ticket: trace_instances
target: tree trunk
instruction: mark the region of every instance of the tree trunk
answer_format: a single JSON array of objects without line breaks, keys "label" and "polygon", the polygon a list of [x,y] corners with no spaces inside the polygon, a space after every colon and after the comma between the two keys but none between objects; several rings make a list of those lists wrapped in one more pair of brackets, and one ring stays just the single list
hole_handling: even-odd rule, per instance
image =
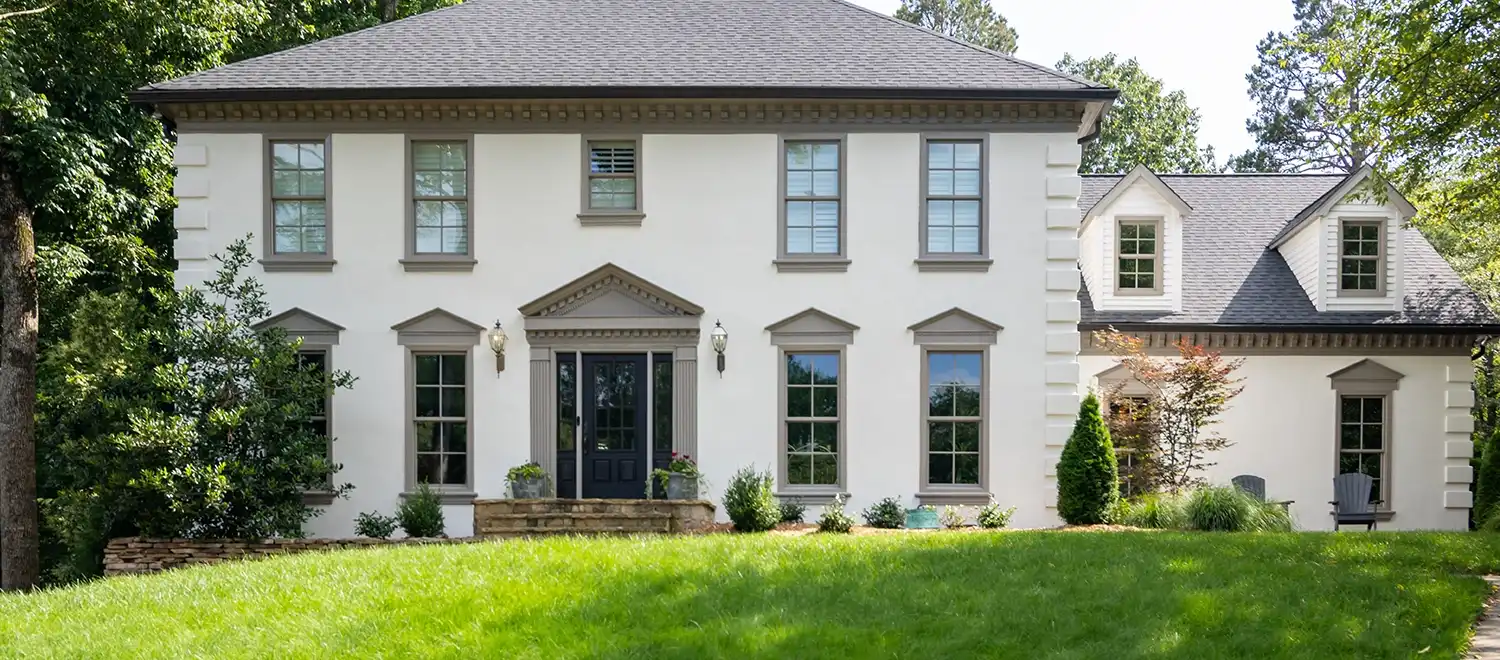
[{"label": "tree trunk", "polygon": [[399,0],[377,0],[380,11],[380,19],[382,23],[388,23],[396,20],[398,13]]},{"label": "tree trunk", "polygon": [[32,212],[22,197],[18,176],[0,156],[0,302],[0,399],[0,590],[24,590],[37,586],[40,575],[34,415],[39,309]]}]

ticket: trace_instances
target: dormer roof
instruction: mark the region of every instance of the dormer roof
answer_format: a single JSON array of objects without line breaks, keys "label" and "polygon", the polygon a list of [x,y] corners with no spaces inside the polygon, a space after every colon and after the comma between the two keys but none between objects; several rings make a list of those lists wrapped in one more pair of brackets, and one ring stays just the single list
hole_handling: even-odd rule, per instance
[{"label": "dormer roof", "polygon": [[1084,215],[1085,221],[1102,213],[1137,182],[1145,183],[1170,205],[1176,209],[1180,216],[1185,217],[1192,213],[1192,207],[1174,190],[1157,175],[1144,165],[1138,165],[1121,178],[1101,197],[1088,207]]},{"label": "dormer roof", "polygon": [[[1315,218],[1327,215],[1333,208],[1361,185],[1370,180],[1374,173],[1370,166],[1364,166],[1349,175],[1303,209],[1288,222],[1270,243],[1269,248],[1277,248],[1287,241],[1303,227],[1312,222]],[[1386,198],[1402,213],[1403,219],[1408,219],[1417,214],[1416,208],[1390,182],[1385,182]]]}]

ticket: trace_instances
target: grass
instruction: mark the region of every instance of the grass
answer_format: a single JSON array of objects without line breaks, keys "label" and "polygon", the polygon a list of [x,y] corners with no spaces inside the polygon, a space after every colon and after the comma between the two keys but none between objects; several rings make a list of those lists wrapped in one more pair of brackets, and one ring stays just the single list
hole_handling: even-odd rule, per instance
[{"label": "grass", "polygon": [[1500,570],[1500,535],[1379,533],[1231,534],[1156,532],[1002,532],[783,537],[731,535],[641,539],[575,539],[382,549],[303,555],[109,580],[36,594],[0,596],[0,657],[11,658],[720,658],[1248,658],[1450,658],[1459,656],[1489,590],[1476,575]]}]

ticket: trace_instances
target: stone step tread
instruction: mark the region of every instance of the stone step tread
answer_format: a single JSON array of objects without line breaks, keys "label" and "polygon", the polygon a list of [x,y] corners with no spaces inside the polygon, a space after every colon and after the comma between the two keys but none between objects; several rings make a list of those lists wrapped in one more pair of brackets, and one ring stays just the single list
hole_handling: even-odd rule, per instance
[{"label": "stone step tread", "polygon": [[566,519],[593,520],[620,519],[625,520],[669,520],[673,516],[669,513],[659,512],[600,513],[560,512],[537,512],[535,513],[503,513],[483,514],[480,519],[487,520]]}]

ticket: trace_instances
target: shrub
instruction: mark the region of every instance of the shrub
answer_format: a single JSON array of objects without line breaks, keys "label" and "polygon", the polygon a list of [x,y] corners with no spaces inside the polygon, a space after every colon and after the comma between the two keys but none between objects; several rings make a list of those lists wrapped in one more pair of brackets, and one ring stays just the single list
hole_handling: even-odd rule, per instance
[{"label": "shrub", "polygon": [[825,506],[824,511],[818,521],[818,531],[825,533],[840,533],[847,534],[852,530],[855,520],[845,512],[843,496],[838,494],[829,505]]},{"label": "shrub", "polygon": [[967,522],[963,513],[958,507],[952,506],[945,506],[940,513],[939,520],[943,527],[947,529],[957,529],[966,526]]},{"label": "shrub", "polygon": [[759,532],[773,529],[781,519],[781,509],[774,494],[775,479],[769,470],[761,472],[746,466],[734,474],[729,481],[725,490],[723,502],[727,514],[734,524],[735,530],[743,532]]},{"label": "shrub", "polygon": [[404,499],[398,509],[396,517],[401,527],[408,537],[419,538],[428,538],[444,536],[444,517],[439,496],[427,483],[422,482],[414,493]]},{"label": "shrub", "polygon": [[391,537],[398,525],[396,518],[382,515],[378,512],[360,513],[356,520],[356,533],[361,536],[377,539],[385,539]]},{"label": "shrub", "polygon": [[1480,437],[1476,445],[1479,450],[1479,455],[1476,461],[1475,490],[1473,511],[1474,519],[1479,522],[1482,529],[1500,508],[1495,506],[1500,500],[1500,425],[1486,438]]},{"label": "shrub", "polygon": [[1107,514],[1118,498],[1117,466],[1109,434],[1101,416],[1097,397],[1091,393],[1082,403],[1073,431],[1062,453],[1057,468],[1059,514],[1068,524],[1089,525],[1104,522]]},{"label": "shrub", "polygon": [[887,497],[878,501],[873,505],[862,512],[862,516],[868,525],[875,528],[898,529],[904,526],[906,519],[906,508],[894,497]]},{"label": "shrub", "polygon": [[1280,504],[1262,502],[1237,488],[1226,486],[1207,486],[1180,494],[1147,495],[1135,501],[1123,502],[1112,511],[1111,523],[1147,529],[1191,530],[1198,531],[1289,531],[1294,528],[1289,514]]},{"label": "shrub", "polygon": [[1194,529],[1205,531],[1243,531],[1250,527],[1255,516],[1256,501],[1236,488],[1221,486],[1209,486],[1194,490],[1187,497],[1185,511],[1188,521]]},{"label": "shrub", "polygon": [[780,518],[782,523],[800,523],[804,522],[806,507],[798,500],[794,498],[780,503]]},{"label": "shrub", "polygon": [[1116,524],[1146,529],[1170,529],[1185,530],[1190,528],[1184,507],[1186,501],[1183,496],[1168,494],[1148,494],[1133,501],[1121,500],[1111,515],[1109,522]]},{"label": "shrub", "polygon": [[1014,507],[1003,509],[994,501],[982,507],[977,516],[977,521],[980,527],[988,529],[998,529],[1005,528],[1009,523],[1015,511]]}]

